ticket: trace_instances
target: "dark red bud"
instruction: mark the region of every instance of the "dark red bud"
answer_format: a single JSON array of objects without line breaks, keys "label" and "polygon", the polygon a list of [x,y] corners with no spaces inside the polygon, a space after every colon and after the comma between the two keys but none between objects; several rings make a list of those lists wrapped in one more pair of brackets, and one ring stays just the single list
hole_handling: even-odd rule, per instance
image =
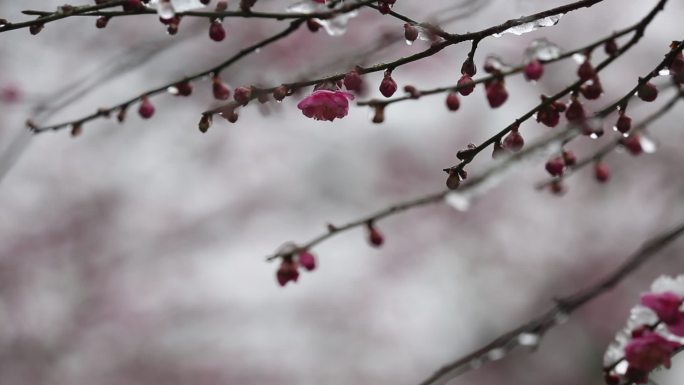
[{"label": "dark red bud", "polygon": [[559,157],[558,157],[550,159],[546,164],[545,167],[548,173],[553,176],[562,176],[565,165],[563,158]]},{"label": "dark red bud", "polygon": [[224,84],[218,76],[214,76],[212,79],[212,90],[214,98],[218,100],[227,100],[230,96],[230,91],[228,87]]},{"label": "dark red bud", "polygon": [[142,118],[147,119],[151,118],[154,114],[155,110],[154,106],[152,104],[146,96],[145,96],[141,98],[141,103],[138,110],[139,114]]},{"label": "dark red bud", "polygon": [[617,130],[618,131],[622,133],[626,133],[630,131],[631,130],[631,126],[632,120],[629,116],[622,114],[621,114],[618,119],[615,126]]},{"label": "dark red bud", "polygon": [[321,24],[316,21],[312,19],[307,19],[307,27],[310,31],[315,33],[316,32],[321,28]]},{"label": "dark red bud", "polygon": [[418,37],[419,33],[418,29],[414,26],[408,23],[404,23],[404,36],[407,41],[411,42],[415,41]]},{"label": "dark red bud", "polygon": [[458,172],[454,171],[450,171],[446,183],[447,188],[451,190],[455,190],[459,187],[461,182],[461,178]]},{"label": "dark red bud", "polygon": [[398,86],[389,73],[386,71],[384,77],[380,85],[379,89],[383,96],[388,98],[392,96],[396,91]]},{"label": "dark red bud", "polygon": [[462,75],[467,75],[472,78],[476,74],[477,70],[475,65],[473,59],[469,56],[464,62],[462,65],[461,70]]},{"label": "dark red bud", "polygon": [[203,114],[198,125],[199,130],[203,133],[206,133],[210,127],[212,123],[212,115],[208,114]]},{"label": "dark red bud", "polygon": [[610,39],[605,43],[604,48],[605,52],[610,56],[612,56],[616,55],[619,49],[617,44],[615,40],[614,39]]},{"label": "dark red bud", "polygon": [[313,271],[316,267],[316,260],[314,255],[305,250],[301,251],[298,255],[299,264],[303,267],[308,271]]},{"label": "dark red bud", "polygon": [[362,80],[359,74],[356,70],[352,70],[345,75],[343,82],[346,88],[351,91],[360,92],[362,85]]},{"label": "dark red bud", "polygon": [[466,74],[464,74],[459,80],[457,84],[458,91],[461,95],[466,96],[470,94],[474,91],[475,87],[475,84],[471,77]]},{"label": "dark red bud", "polygon": [[577,98],[573,98],[565,113],[566,119],[570,122],[577,122],[585,119],[586,115],[584,108],[581,102]]},{"label": "dark red bud", "polygon": [[622,145],[633,155],[640,155],[643,151],[641,144],[640,135],[637,133],[635,133],[622,140]]},{"label": "dark red bud", "polygon": [[516,152],[520,151],[524,145],[524,140],[521,134],[516,130],[512,130],[504,139],[503,144],[505,148],[511,151]]},{"label": "dark red bud", "polygon": [[247,105],[251,99],[252,95],[252,90],[251,88],[243,87],[237,87],[234,91],[233,96],[235,101],[239,104],[243,106]]},{"label": "dark red bud", "polygon": [[589,60],[587,58],[579,67],[577,73],[581,81],[587,81],[595,77],[596,75],[595,69],[593,67]]},{"label": "dark red bud", "polygon": [[606,164],[599,162],[597,162],[594,167],[595,175],[596,180],[601,183],[604,183],[608,181],[611,175],[610,170]]},{"label": "dark red bud", "polygon": [[563,150],[562,155],[563,161],[566,166],[571,167],[575,165],[577,160],[576,156],[573,152],[568,150]]},{"label": "dark red bud", "polygon": [[458,97],[458,94],[454,92],[450,92],[447,96],[446,101],[447,108],[451,111],[456,111],[459,109],[460,105],[460,101]]},{"label": "dark red bud", "polygon": [[544,72],[544,67],[542,63],[538,59],[534,59],[525,65],[524,70],[524,75],[526,79],[530,81],[534,81],[539,80],[542,76]]},{"label": "dark red bud", "polygon": [[209,35],[212,40],[215,41],[219,42],[224,40],[226,36],[226,32],[220,20],[214,20],[211,24],[209,30]]},{"label": "dark red bud", "polygon": [[188,81],[183,81],[175,85],[175,87],[177,90],[177,95],[182,96],[190,96],[192,93],[193,89],[192,84]]},{"label": "dark red bud", "polygon": [[497,80],[486,85],[486,96],[491,107],[493,108],[497,108],[504,104],[508,98],[508,94],[503,81]]},{"label": "dark red bud", "polygon": [[375,247],[381,247],[384,242],[384,238],[383,236],[377,229],[373,224],[368,224],[367,228],[368,232],[368,239],[370,244]]},{"label": "dark red bud", "polygon": [[101,16],[103,17],[98,17],[96,20],[96,28],[101,29],[105,28],[107,26],[109,19],[109,17]]},{"label": "dark red bud", "polygon": [[646,102],[650,102],[655,101],[658,95],[658,91],[656,87],[652,83],[648,82],[649,83],[644,84],[638,88],[637,94],[640,99]]},{"label": "dark red bud", "polygon": [[289,281],[297,282],[299,275],[297,263],[290,258],[284,258],[279,268],[276,273],[276,277],[278,282],[281,286],[285,286]]}]

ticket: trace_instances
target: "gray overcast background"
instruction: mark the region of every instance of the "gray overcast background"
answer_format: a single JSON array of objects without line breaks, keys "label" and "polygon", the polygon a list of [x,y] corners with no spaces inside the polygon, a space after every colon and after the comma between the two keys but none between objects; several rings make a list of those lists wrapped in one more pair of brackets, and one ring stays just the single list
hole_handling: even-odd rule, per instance
[{"label": "gray overcast background", "polygon": [[[283,22],[227,19],[227,40],[217,44],[207,37],[207,20],[183,20],[178,36],[169,37],[153,15],[114,19],[105,30],[94,29],[94,18],[74,18],[49,24],[37,37],[23,30],[0,34],[0,88],[18,87],[20,103],[0,103],[0,149],[6,174],[0,183],[0,385],[232,384],[397,384],[414,385],[442,364],[465,353],[552,305],[552,298],[572,292],[609,271],[647,238],[684,218],[684,181],[682,175],[684,132],[681,105],[651,129],[660,151],[637,158],[619,152],[605,159],[615,173],[609,185],[596,184],[589,169],[573,177],[563,199],[533,190],[534,183],[544,178],[543,162],[525,167],[482,197],[465,213],[442,204],[418,209],[379,223],[387,244],[379,250],[368,247],[362,230],[351,231],[316,247],[320,268],[283,289],[274,280],[275,266],[262,259],[286,241],[303,241],[318,234],[327,222],[340,224],[395,202],[441,189],[446,178],[441,169],[454,163],[456,150],[485,139],[537,104],[539,93],[552,94],[574,79],[576,66],[571,60],[549,66],[543,79],[533,86],[516,76],[507,81],[511,100],[498,110],[488,109],[481,87],[463,101],[460,112],[448,113],[441,95],[388,107],[384,125],[371,125],[367,108],[352,107],[349,116],[332,124],[307,119],[296,109],[297,97],[280,104],[244,108],[236,125],[218,120],[204,136],[195,128],[201,112],[214,104],[207,82],[197,85],[192,98],[154,97],[157,115],[145,122],[132,111],[124,125],[106,119],[86,125],[82,136],[73,140],[66,131],[31,137],[21,132],[28,116],[43,124],[73,119],[217,63],[237,50],[283,28]],[[600,384],[601,355],[614,334],[623,325],[629,309],[657,275],[682,273],[684,244],[679,242],[616,290],[588,306],[545,337],[536,355],[516,354],[458,379],[461,384]],[[267,85],[351,69],[354,64],[387,61],[419,50],[421,45],[396,44],[360,59],[354,55],[372,49],[385,32],[401,32],[403,23],[364,9],[343,38],[302,31],[250,57],[222,75],[232,87],[257,83]],[[564,16],[558,25],[518,37],[487,38],[479,45],[477,64],[490,52],[517,64],[530,41],[544,36],[566,49],[573,49],[638,21],[656,1],[610,1]],[[681,25],[684,3],[672,0],[649,28],[642,43],[600,76],[607,94],[591,107],[598,108],[631,88],[637,78],[660,61],[671,40],[683,38]],[[455,84],[468,44],[394,71],[397,83],[427,87]],[[473,31],[564,2],[492,0],[472,15],[444,27],[451,32]],[[455,3],[445,0],[418,1],[398,0],[396,9],[424,21]],[[64,1],[0,1],[0,16],[15,21],[23,9],[53,9]],[[684,374],[684,362],[675,362],[673,370],[654,378],[662,385],[674,385]],[[68,107],[52,111],[67,93],[90,87],[97,86]],[[530,120],[521,130],[528,142],[550,130]],[[583,138],[569,146],[582,157],[599,144]],[[283,10],[288,2],[260,0],[258,7]],[[632,111],[635,120],[653,110],[655,105],[640,105]],[[474,174],[492,162],[484,155],[468,170]],[[367,77],[375,96],[379,75]]]}]

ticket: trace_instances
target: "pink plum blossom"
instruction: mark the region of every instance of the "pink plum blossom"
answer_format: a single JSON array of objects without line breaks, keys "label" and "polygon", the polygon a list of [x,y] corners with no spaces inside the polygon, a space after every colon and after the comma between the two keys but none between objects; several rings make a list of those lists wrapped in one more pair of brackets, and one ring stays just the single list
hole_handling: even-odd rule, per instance
[{"label": "pink plum blossom", "polygon": [[671,363],[670,359],[674,352],[681,344],[665,339],[660,334],[647,330],[639,336],[634,338],[625,348],[625,358],[631,367],[647,372],[649,372],[662,365],[669,369]]},{"label": "pink plum blossom", "polygon": [[315,91],[310,95],[304,99],[298,104],[298,108],[302,110],[303,114],[308,117],[317,120],[325,120],[332,121],[336,118],[342,118],[347,115],[349,107],[349,101],[354,99],[353,94],[346,92],[320,89]]},{"label": "pink plum blossom", "polygon": [[668,325],[677,323],[682,319],[684,314],[679,310],[682,304],[682,298],[673,292],[666,292],[662,293],[646,293],[641,296],[641,304],[653,310],[664,323]]}]

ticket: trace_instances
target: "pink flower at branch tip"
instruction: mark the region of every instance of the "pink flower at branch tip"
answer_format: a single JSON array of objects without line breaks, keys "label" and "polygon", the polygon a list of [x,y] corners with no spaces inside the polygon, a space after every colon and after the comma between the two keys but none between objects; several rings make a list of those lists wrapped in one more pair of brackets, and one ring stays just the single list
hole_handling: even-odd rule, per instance
[{"label": "pink flower at branch tip", "polygon": [[672,292],[664,292],[662,293],[646,293],[641,296],[641,304],[653,310],[665,324],[673,324],[678,322],[684,315],[680,310],[683,298]]},{"label": "pink flower at branch tip", "polygon": [[648,293],[641,296],[641,304],[649,308],[654,311],[662,322],[666,324],[669,330],[674,334],[680,336],[684,336],[684,313],[680,310],[683,300],[680,296],[672,292],[665,292],[661,293]]},{"label": "pink flower at branch tip", "polygon": [[680,347],[678,343],[668,340],[657,333],[646,330],[641,336],[633,338],[625,348],[625,358],[630,366],[644,371],[649,372],[662,365],[669,369],[671,363],[670,359],[676,349]]},{"label": "pink flower at branch tip", "polygon": [[348,114],[349,106],[349,100],[353,100],[354,96],[347,92],[321,89],[315,91],[310,95],[302,100],[297,106],[302,111],[305,116],[318,120],[325,120],[332,121],[336,118],[343,118]]}]

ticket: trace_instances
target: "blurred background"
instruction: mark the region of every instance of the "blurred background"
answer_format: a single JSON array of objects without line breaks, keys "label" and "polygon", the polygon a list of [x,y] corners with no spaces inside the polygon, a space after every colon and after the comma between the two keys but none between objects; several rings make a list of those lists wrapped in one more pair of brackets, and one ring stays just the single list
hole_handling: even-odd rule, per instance
[{"label": "blurred background", "polygon": [[[147,122],[132,111],[123,125],[108,119],[85,124],[83,135],[73,139],[66,130],[32,137],[23,127],[27,117],[42,125],[71,120],[215,65],[242,48],[285,28],[285,22],[226,19],[227,38],[220,44],[208,39],[208,20],[184,18],[177,36],[169,36],[154,15],[112,19],[105,30],[96,30],[94,17],[75,17],[51,23],[36,37],[21,29],[0,35],[0,376],[0,385],[161,384],[416,384],[441,366],[544,311],[555,299],[600,279],[648,238],[684,219],[682,106],[678,106],[650,129],[659,151],[638,157],[616,152],[605,159],[614,173],[609,184],[597,184],[589,167],[571,178],[562,198],[533,187],[546,177],[542,160],[522,166],[462,212],[441,204],[416,209],[378,223],[387,243],[380,249],[369,248],[363,228],[342,234],[314,248],[320,268],[282,289],[275,280],[276,266],[263,259],[286,241],[303,242],[325,230],[325,223],[342,224],[394,203],[443,189],[445,178],[442,169],[456,163],[455,153],[471,142],[478,144],[536,105],[540,94],[553,94],[575,80],[576,62],[569,60],[548,66],[543,80],[531,85],[518,76],[507,80],[511,99],[500,109],[490,110],[479,86],[455,114],[447,111],[442,94],[387,107],[385,124],[372,125],[368,108],[352,106],[348,117],[332,123],[307,120],[295,106],[303,94],[279,104],[248,105],[235,125],[218,119],[206,135],[196,129],[201,112],[213,106],[209,80],[196,84],[192,98],[163,95],[152,99],[158,112]],[[618,288],[590,304],[547,335],[534,355],[521,351],[453,381],[464,384],[600,384],[603,351],[625,322],[629,309],[657,275],[682,273],[684,241],[678,241]],[[425,48],[423,41],[408,47],[401,37],[404,23],[364,8],[340,38],[303,29],[226,70],[221,77],[232,87],[255,84],[268,86],[351,69],[355,65],[389,61]],[[482,40],[475,59],[479,69],[488,53],[518,65],[529,42],[544,36],[568,51],[640,21],[656,1],[608,1],[564,16],[558,25],[520,36],[510,35]],[[440,20],[447,31],[458,33],[477,30],[568,2],[546,0],[434,0],[427,2],[398,1],[395,10],[419,20]],[[681,17],[684,3],[672,0],[647,30],[641,43],[600,75],[606,94],[589,108],[598,109],[626,92],[663,57],[671,40],[682,39]],[[423,88],[455,84],[470,44],[462,44],[393,72],[400,88],[408,84]],[[21,9],[53,10],[64,2],[56,0],[0,1],[0,17],[22,21]],[[672,370],[653,377],[661,385],[678,384],[684,376],[684,362],[675,362]],[[528,143],[552,130],[531,120],[520,128]],[[569,146],[581,159],[602,144],[582,137]],[[674,90],[668,90],[654,104],[630,106],[635,121],[656,109]],[[366,78],[369,90],[360,100],[378,96],[379,73]],[[259,0],[260,10],[284,10],[291,2]],[[467,169],[474,176],[492,163],[485,153]]]}]

